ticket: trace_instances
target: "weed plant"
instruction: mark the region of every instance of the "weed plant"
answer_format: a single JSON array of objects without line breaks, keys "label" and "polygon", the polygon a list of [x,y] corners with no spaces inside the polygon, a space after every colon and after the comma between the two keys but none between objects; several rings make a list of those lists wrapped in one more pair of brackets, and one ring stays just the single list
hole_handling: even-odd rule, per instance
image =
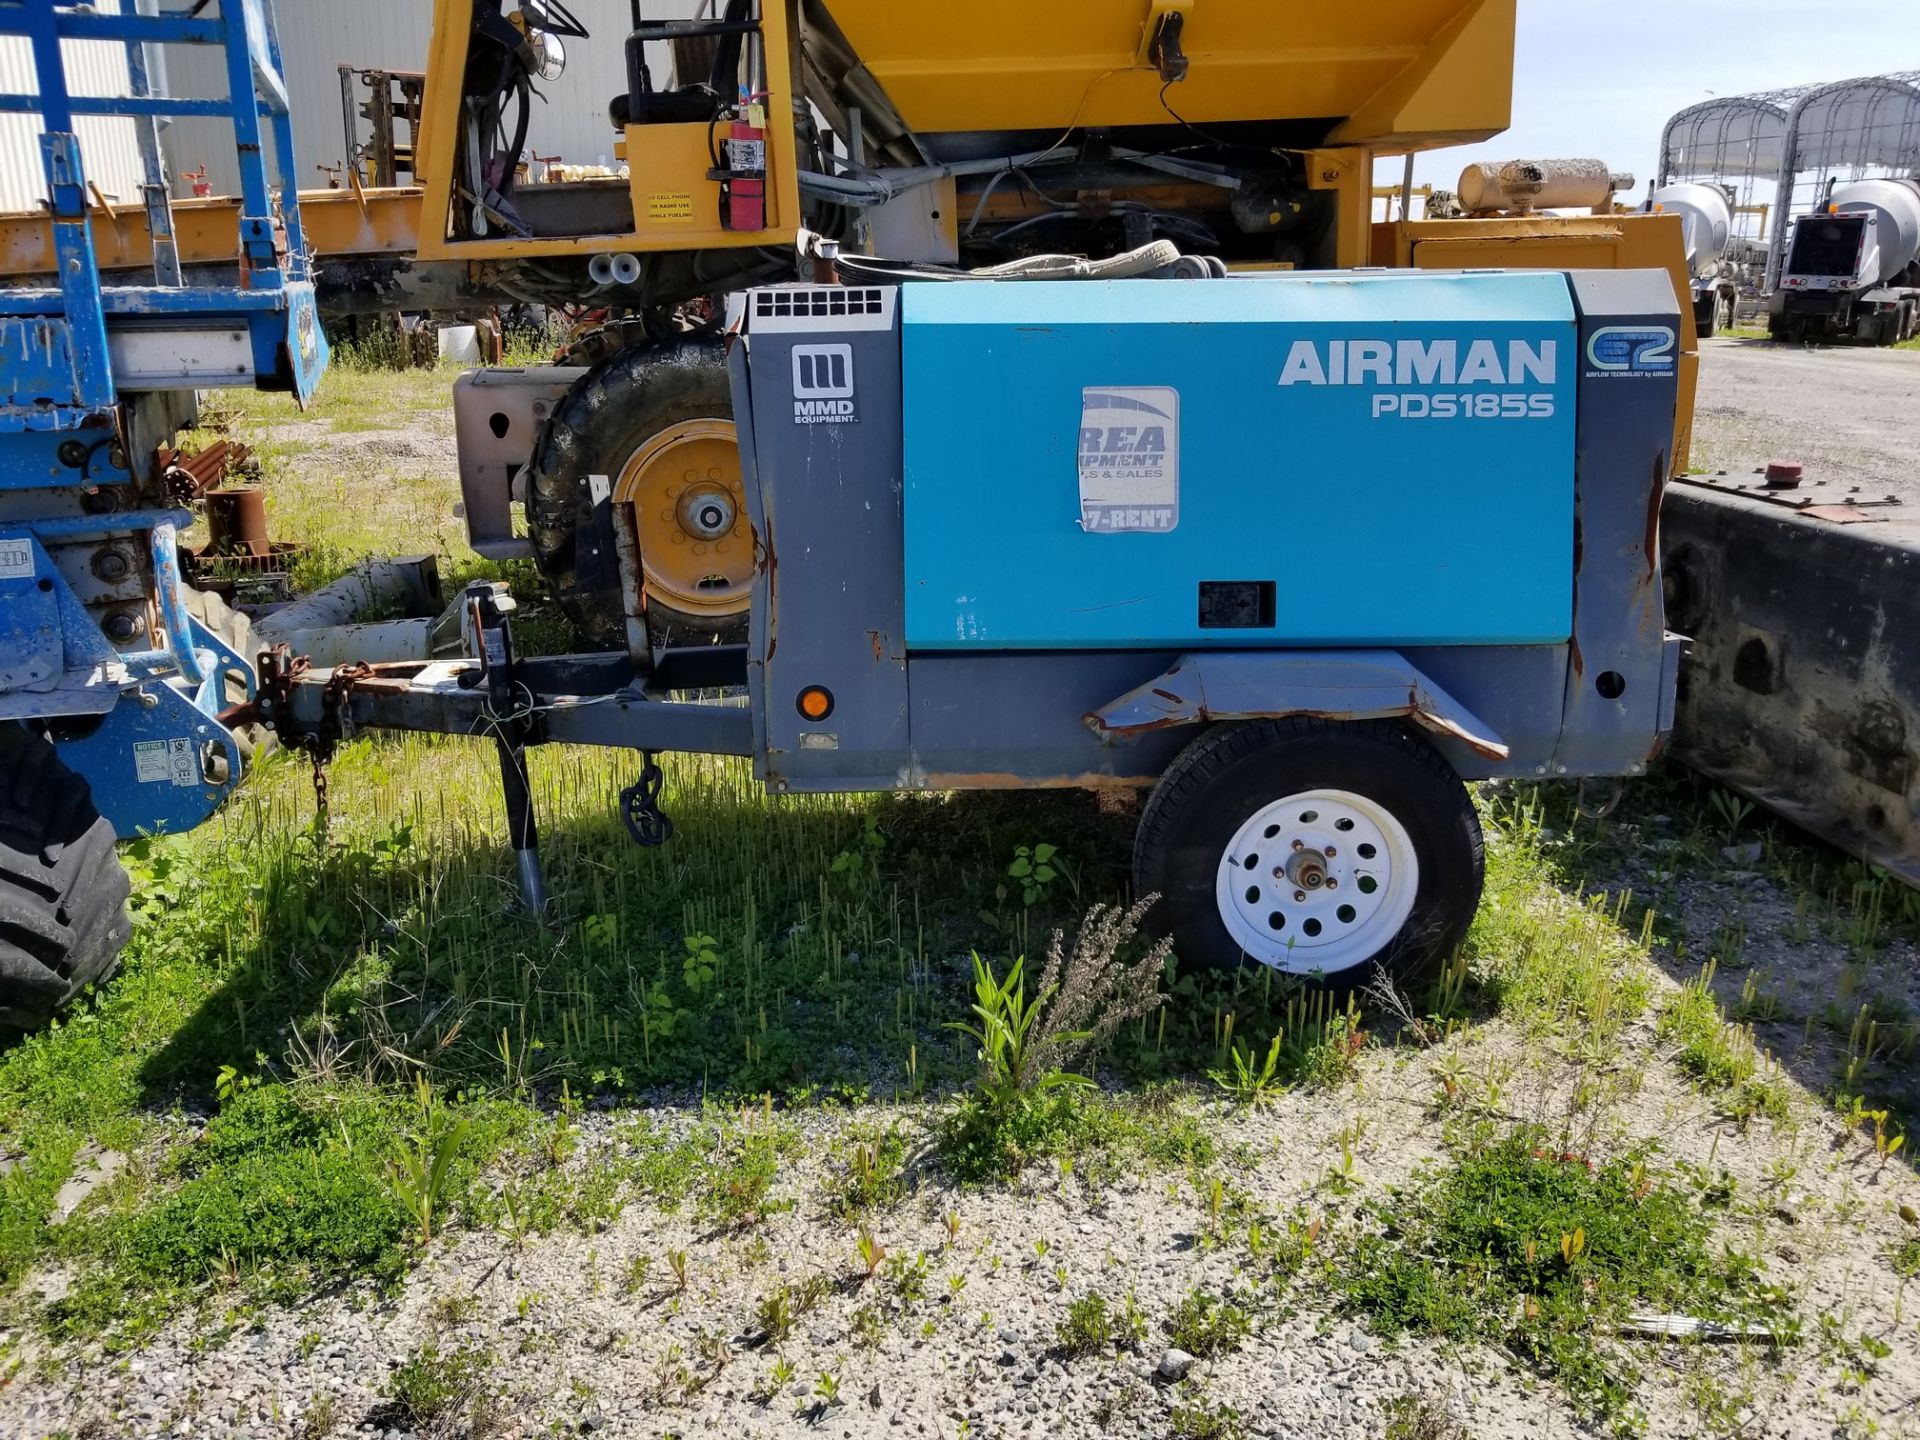
[{"label": "weed plant", "polygon": [[1601,1161],[1562,1150],[1544,1132],[1523,1129],[1461,1155],[1416,1192],[1372,1208],[1378,1229],[1359,1243],[1340,1283],[1347,1304],[1387,1335],[1410,1332],[1463,1340],[1499,1336],[1516,1355],[1559,1380],[1580,1407],[1625,1432],[1638,1423],[1631,1398],[1640,1367],[1615,1334],[1630,1312],[1677,1314],[1718,1322],[1767,1325],[1789,1338],[1796,1328],[1789,1299],[1751,1255],[1714,1242],[1713,1224],[1696,1197],[1636,1153]]}]

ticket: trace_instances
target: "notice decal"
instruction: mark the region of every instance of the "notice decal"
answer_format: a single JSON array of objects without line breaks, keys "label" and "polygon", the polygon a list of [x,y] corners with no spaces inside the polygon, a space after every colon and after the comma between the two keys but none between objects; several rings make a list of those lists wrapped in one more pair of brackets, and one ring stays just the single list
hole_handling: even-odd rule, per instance
[{"label": "notice decal", "polygon": [[1084,388],[1077,449],[1081,526],[1086,532],[1171,532],[1179,519],[1178,459],[1178,394],[1175,388],[1156,386]]}]

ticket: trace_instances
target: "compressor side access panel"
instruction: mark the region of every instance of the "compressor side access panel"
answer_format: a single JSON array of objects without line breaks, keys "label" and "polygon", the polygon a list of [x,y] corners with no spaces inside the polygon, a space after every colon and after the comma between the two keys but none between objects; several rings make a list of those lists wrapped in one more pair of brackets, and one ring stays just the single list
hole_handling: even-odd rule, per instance
[{"label": "compressor side access panel", "polygon": [[[745,343],[735,342],[729,361],[750,518],[758,546],[761,575],[750,600],[748,684],[756,722],[755,774],[778,790],[885,789],[908,783],[907,680],[902,604],[900,462],[902,450],[897,288],[794,285],[755,290],[746,295]],[[782,652],[785,618],[806,631]],[[827,713],[807,712],[823,691]]]},{"label": "compressor side access panel", "polygon": [[903,291],[906,624],[911,649],[977,651],[1162,646],[1222,648],[1563,644],[1571,633],[1575,312],[1564,274],[1515,272],[1462,275],[1403,274],[907,286]]}]

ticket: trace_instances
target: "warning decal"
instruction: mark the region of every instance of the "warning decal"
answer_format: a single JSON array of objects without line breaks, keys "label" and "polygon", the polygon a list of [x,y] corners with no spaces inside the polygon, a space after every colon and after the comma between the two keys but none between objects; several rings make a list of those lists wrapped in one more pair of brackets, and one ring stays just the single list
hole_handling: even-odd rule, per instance
[{"label": "warning decal", "polygon": [[17,578],[30,578],[36,573],[31,540],[22,538],[0,538],[0,579]]},{"label": "warning decal", "polygon": [[137,783],[170,783],[176,787],[189,788],[200,783],[200,768],[192,740],[188,737],[135,742],[133,748]]},{"label": "warning decal", "polygon": [[1178,523],[1178,392],[1170,387],[1093,387],[1084,389],[1077,450],[1081,527],[1088,532],[1171,532]]},{"label": "warning decal", "polygon": [[691,192],[653,192],[647,196],[647,220],[656,223],[691,223],[695,217],[693,196]]}]

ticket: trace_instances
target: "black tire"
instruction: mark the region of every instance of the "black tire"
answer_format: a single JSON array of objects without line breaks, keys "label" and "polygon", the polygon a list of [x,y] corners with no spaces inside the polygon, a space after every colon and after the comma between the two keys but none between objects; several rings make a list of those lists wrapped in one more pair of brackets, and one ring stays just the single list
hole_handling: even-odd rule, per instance
[{"label": "black tire", "polygon": [[94,807],[87,781],[63,764],[54,745],[14,724],[0,725],[0,1030],[37,1030],[89,984],[102,982],[113,972],[132,927],[126,907],[130,881],[117,856],[113,829]]},{"label": "black tire", "polygon": [[[1133,865],[1136,894],[1158,894],[1153,923],[1174,938],[1176,955],[1189,964],[1231,969],[1243,963],[1270,963],[1318,984],[1343,990],[1368,981],[1377,963],[1399,985],[1413,986],[1434,972],[1460,944],[1477,907],[1484,880],[1484,843],[1476,811],[1458,775],[1430,745],[1399,724],[1383,721],[1335,723],[1303,716],[1218,726],[1205,731],[1174,759],[1148,799],[1136,834]],[[1419,870],[1410,908],[1398,928],[1334,966],[1315,963],[1305,942],[1297,950],[1277,938],[1284,960],[1249,954],[1231,932],[1215,895],[1222,859],[1243,824],[1273,802],[1312,791],[1344,791],[1387,813],[1403,828]],[[1345,875],[1355,894],[1368,885],[1356,855],[1328,862],[1327,877]],[[1248,877],[1263,882],[1270,868],[1262,863]]]},{"label": "black tire", "polygon": [[1717,296],[1709,294],[1704,305],[1695,304],[1696,333],[1698,338],[1711,338],[1716,332],[1719,313],[1719,302]]},{"label": "black tire", "polygon": [[555,365],[590,367],[600,365],[624,350],[643,348],[655,342],[657,335],[645,320],[637,317],[628,317],[607,322],[572,338],[561,347],[554,360]]},{"label": "black tire", "polygon": [[[589,644],[606,649],[621,648],[625,639],[624,611],[617,583],[596,584],[583,576],[576,559],[577,536],[591,528],[593,508],[588,475],[618,476],[634,452],[661,430],[691,420],[732,418],[731,393],[722,344],[713,338],[684,338],[618,351],[576,382],[541,433],[531,467],[527,507],[529,534],[537,565],[549,581],[562,608]],[[695,615],[650,600],[648,618],[657,638],[744,636],[745,614]]]}]

